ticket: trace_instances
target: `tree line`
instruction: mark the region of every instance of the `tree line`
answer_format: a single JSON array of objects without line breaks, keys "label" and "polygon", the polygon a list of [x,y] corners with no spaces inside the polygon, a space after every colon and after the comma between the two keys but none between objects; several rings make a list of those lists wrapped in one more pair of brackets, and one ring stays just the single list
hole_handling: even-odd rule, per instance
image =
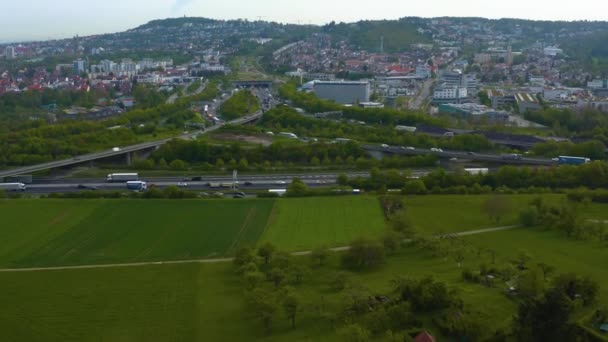
[{"label": "tree line", "polygon": [[219,145],[200,140],[196,141],[185,141],[176,139],[160,147],[157,151],[153,152],[149,161],[142,161],[138,167],[150,164],[146,168],[179,166],[183,168],[191,166],[196,166],[208,169],[220,169],[227,168],[243,170],[263,168],[297,166],[323,167],[334,166],[365,169],[372,166],[385,167],[422,167],[435,165],[437,159],[433,156],[401,157],[386,158],[380,161],[374,159],[367,155],[358,143],[352,142],[336,144],[324,142],[295,144],[278,141],[268,146],[257,145],[249,146],[233,143],[229,145]]},{"label": "tree line", "polygon": [[[494,191],[527,190],[534,192],[548,192],[561,189],[575,189],[581,187],[586,187],[592,189],[608,189],[608,180],[605,176],[608,172],[608,163],[597,161],[578,166],[566,165],[543,168],[502,166],[498,171],[486,174],[473,175],[461,169],[449,173],[442,169],[437,169],[419,178],[412,177],[410,173],[393,170],[372,170],[370,178],[355,177],[350,178],[343,175],[339,178],[340,184],[368,190],[402,189],[405,194],[450,193],[489,193]],[[594,197],[599,201],[601,192]]]}]

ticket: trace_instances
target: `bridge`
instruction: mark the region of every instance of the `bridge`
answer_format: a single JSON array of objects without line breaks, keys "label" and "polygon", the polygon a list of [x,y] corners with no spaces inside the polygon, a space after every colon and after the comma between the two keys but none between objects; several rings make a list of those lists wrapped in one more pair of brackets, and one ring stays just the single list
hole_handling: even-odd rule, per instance
[{"label": "bridge", "polygon": [[[47,170],[92,162],[97,160],[109,158],[123,155],[126,156],[127,164],[130,164],[133,153],[149,150],[154,150],[166,143],[174,139],[191,139],[195,138],[199,135],[208,133],[219,129],[223,125],[217,125],[208,128],[204,131],[185,134],[171,138],[154,141],[123,147],[117,150],[112,149],[73,157],[74,158],[61,160],[9,170],[0,171],[0,179],[7,177],[32,173]],[[236,119],[231,121],[227,124],[239,125],[255,121],[259,119],[263,114],[260,110],[252,115]]]},{"label": "bridge", "polygon": [[239,80],[241,81],[237,81],[233,82],[234,87],[237,88],[272,88],[273,82],[272,80]]}]

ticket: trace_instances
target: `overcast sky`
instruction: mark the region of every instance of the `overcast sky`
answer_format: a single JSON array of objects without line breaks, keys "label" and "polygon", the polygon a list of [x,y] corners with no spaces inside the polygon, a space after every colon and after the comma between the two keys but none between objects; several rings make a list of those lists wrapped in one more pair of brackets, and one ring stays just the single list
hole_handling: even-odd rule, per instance
[{"label": "overcast sky", "polygon": [[508,0],[498,1],[476,0],[370,0],[213,0],[8,0],[0,0],[0,41],[59,38],[121,31],[141,25],[151,20],[185,15],[224,19],[246,18],[251,20],[262,19],[282,22],[322,24],[331,21],[356,21],[362,19],[392,19],[408,16],[432,17],[441,16],[475,16],[491,18],[514,18],[556,20],[608,20],[608,0],[580,0],[573,2],[563,2],[552,0]]}]

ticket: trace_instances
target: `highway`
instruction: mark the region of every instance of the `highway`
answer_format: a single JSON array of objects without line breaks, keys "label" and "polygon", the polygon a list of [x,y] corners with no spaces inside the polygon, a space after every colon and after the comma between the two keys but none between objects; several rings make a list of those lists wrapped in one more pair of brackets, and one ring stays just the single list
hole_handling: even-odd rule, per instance
[{"label": "highway", "polygon": [[[290,173],[292,174],[262,175],[246,175],[238,177],[240,191],[272,189],[285,189],[294,178],[299,178],[310,187],[332,186],[337,184],[338,173],[320,173],[300,174]],[[26,193],[33,194],[65,193],[69,192],[88,191],[93,187],[98,190],[113,191],[126,190],[125,183],[107,183],[104,178],[55,179],[43,179],[38,179],[32,184],[28,184]],[[185,190],[198,190],[225,191],[230,187],[212,187],[210,183],[232,184],[233,178],[229,176],[203,176],[200,181],[192,181],[179,177],[140,177],[140,179],[147,182],[149,187],[154,186],[161,188],[176,186],[181,183],[186,183]],[[350,178],[361,177],[365,178],[369,177],[369,172],[347,172],[346,175]],[[414,170],[411,175],[419,177],[426,175],[429,171],[425,170]]]},{"label": "highway", "polygon": [[432,154],[442,158],[455,158],[465,160],[491,162],[500,164],[521,165],[528,165],[547,166],[556,165],[556,162],[551,159],[545,158],[530,158],[523,156],[519,159],[510,159],[506,158],[501,154],[496,154],[478,153],[458,151],[433,151],[429,149],[414,148],[410,148],[402,146],[393,146],[369,145],[362,145],[362,148],[368,151],[383,152],[381,153],[404,155],[425,155]]}]

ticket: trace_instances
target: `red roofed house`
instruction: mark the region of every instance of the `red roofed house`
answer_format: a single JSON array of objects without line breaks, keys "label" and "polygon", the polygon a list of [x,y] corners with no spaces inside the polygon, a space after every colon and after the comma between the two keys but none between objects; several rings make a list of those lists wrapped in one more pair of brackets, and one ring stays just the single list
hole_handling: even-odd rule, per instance
[{"label": "red roofed house", "polygon": [[425,331],[421,333],[413,340],[416,342],[436,342],[435,338],[426,331]]}]

